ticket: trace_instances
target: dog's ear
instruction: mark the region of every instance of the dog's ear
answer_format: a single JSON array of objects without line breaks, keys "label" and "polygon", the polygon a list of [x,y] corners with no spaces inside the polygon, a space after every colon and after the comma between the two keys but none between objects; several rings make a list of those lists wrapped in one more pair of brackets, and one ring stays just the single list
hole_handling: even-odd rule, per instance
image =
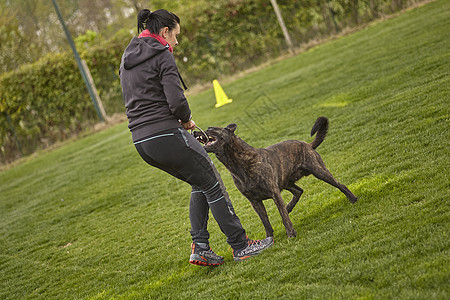
[{"label": "dog's ear", "polygon": [[226,128],[228,130],[234,133],[235,129],[236,131],[237,125],[238,124],[231,123],[233,124],[229,124]]}]

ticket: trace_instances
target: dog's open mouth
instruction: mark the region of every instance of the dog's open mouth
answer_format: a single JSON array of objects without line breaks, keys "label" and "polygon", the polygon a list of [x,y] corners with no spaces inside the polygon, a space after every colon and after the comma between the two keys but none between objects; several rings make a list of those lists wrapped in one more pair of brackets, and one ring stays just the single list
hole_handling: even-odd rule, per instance
[{"label": "dog's open mouth", "polygon": [[217,142],[216,138],[215,138],[211,136],[209,136],[209,141],[206,142],[205,146],[210,146]]},{"label": "dog's open mouth", "polygon": [[204,133],[195,131],[194,134],[194,136],[200,143],[205,145],[206,146],[210,146],[214,144],[217,140],[215,137],[211,136],[209,136],[207,137]]}]

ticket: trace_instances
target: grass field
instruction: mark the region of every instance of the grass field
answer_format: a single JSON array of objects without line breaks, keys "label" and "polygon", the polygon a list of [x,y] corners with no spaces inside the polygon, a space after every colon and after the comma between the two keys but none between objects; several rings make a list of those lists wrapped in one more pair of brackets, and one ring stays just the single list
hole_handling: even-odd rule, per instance
[{"label": "grass field", "polygon": [[[272,200],[265,201],[275,233],[275,245],[262,254],[243,262],[236,263],[215,221],[210,219],[211,245],[216,252],[225,256],[225,264],[215,268],[196,267],[188,263],[190,244],[188,210],[189,186],[145,164],[134,149],[125,123],[64,145],[50,152],[44,152],[0,173],[0,299],[173,299],[184,298],[201,299],[450,299],[450,215],[449,140],[450,0],[440,0],[412,10],[391,19],[375,23],[356,33],[336,39],[222,86],[234,102],[215,110],[213,92],[209,90],[189,98],[194,116],[199,127],[222,126],[234,122],[238,124],[237,134],[253,146],[262,147],[287,139],[313,140],[308,134],[316,118],[323,115],[330,119],[330,130],[325,142],[317,149],[333,174],[360,198],[353,206],[337,189],[312,177],[303,178],[298,184],[306,191],[290,216],[299,236],[288,240],[280,217]],[[236,189],[227,170],[213,157],[222,175],[238,214],[250,238],[264,238],[264,228],[248,202]],[[287,202],[291,194],[282,192]]]}]

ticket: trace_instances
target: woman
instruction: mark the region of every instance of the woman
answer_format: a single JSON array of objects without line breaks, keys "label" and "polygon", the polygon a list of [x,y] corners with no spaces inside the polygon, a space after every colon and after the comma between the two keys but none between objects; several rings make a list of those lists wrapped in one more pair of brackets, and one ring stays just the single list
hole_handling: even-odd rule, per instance
[{"label": "woman", "polygon": [[126,110],[133,141],[140,156],[150,165],[158,168],[192,185],[189,210],[192,240],[190,263],[205,266],[223,264],[223,257],[214,253],[209,246],[209,234],[207,230],[209,208],[233,250],[233,258],[238,261],[259,253],[272,245],[274,239],[254,240],[248,239],[239,219],[236,215],[220,176],[206,152],[198,141],[185,130],[195,129],[195,123],[192,119],[191,112],[180,83],[181,79],[173,55],[173,48],[178,44],[177,37],[180,33],[180,20],[176,15],[165,10],[158,10],[154,12],[144,9],[138,13],[138,33],[141,32],[138,38],[134,37],[123,54],[120,69],[120,76]]}]

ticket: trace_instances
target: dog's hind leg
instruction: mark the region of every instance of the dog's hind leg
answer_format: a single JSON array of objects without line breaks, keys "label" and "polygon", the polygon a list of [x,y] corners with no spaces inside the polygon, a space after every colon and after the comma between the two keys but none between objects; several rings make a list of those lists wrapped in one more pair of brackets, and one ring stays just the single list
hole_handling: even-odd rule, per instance
[{"label": "dog's hind leg", "polygon": [[290,219],[280,192],[278,190],[274,191],[273,199],[278,209],[282,219],[284,225],[286,229],[286,232],[288,237],[295,237],[297,234]]},{"label": "dog's hind leg", "polygon": [[317,154],[315,157],[315,161],[309,166],[308,170],[317,178],[322,180],[339,189],[343,193],[344,193],[351,203],[355,203],[358,198],[344,185],[338,182],[332,175],[326,167],[321,157]]},{"label": "dog's hind leg", "polygon": [[286,188],[286,190],[290,191],[293,195],[293,197],[291,201],[287,204],[286,209],[288,213],[290,213],[298,202],[303,192],[303,189],[302,189],[294,183],[290,183]]},{"label": "dog's hind leg", "polygon": [[269,221],[268,215],[264,205],[262,201],[250,201],[251,204],[254,209],[260,218],[265,228],[266,232],[266,237],[273,237],[273,233],[274,231]]}]

